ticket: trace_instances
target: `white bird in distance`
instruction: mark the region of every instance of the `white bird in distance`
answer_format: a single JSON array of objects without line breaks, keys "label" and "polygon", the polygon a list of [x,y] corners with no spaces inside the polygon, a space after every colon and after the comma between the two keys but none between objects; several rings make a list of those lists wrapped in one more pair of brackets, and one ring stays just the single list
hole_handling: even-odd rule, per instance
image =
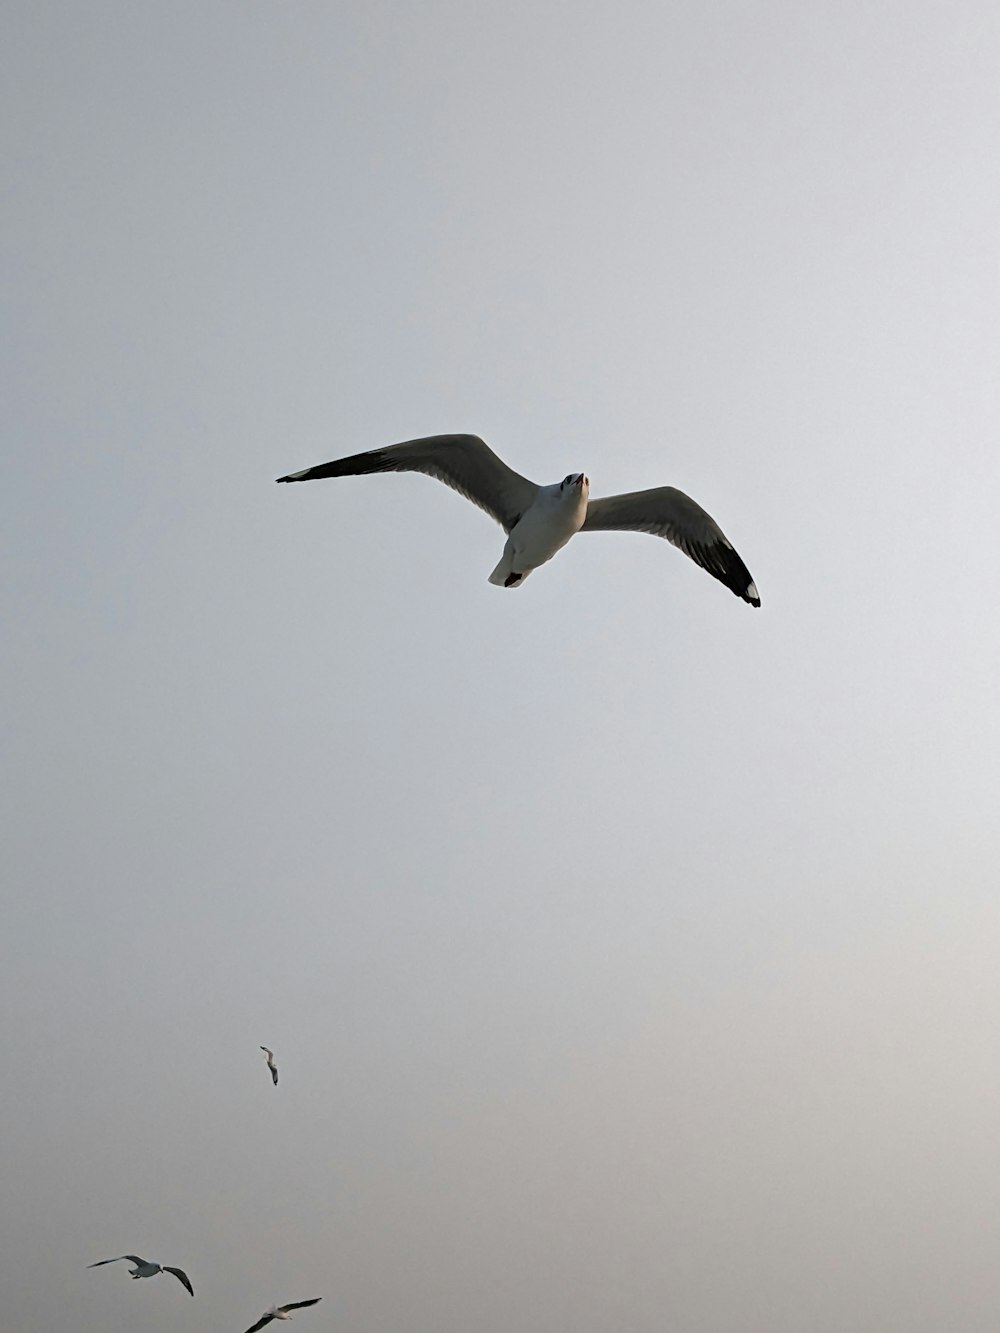
[{"label": "white bird in distance", "polygon": [[273,1083],[276,1087],[278,1083],[278,1070],[274,1060],[274,1056],[272,1051],[264,1046],[259,1047],[266,1054],[266,1063],[271,1073]]},{"label": "white bird in distance", "polygon": [[662,487],[589,500],[589,479],[582,473],[572,473],[553,485],[540,486],[513,471],[476,435],[456,434],[426,437],[339,459],[278,478],[283,483],[392,471],[418,471],[442,481],[491,515],[509,534],[502,555],[488,582],[508,588],[519,586],[532,571],[552,558],[576,533],[603,530],[633,530],[664,537],[751,606],[760,606],[760,596],[745,564],[714,519],[686,494],[672,487]]},{"label": "white bird in distance", "polygon": [[124,1260],[129,1261],[137,1266],[131,1270],[131,1277],[135,1279],[146,1278],[162,1273],[169,1273],[175,1276],[193,1297],[193,1287],[186,1273],[181,1269],[149,1261],[135,1255],[124,1255],[94,1263],[87,1267],[95,1267]]},{"label": "white bird in distance", "polygon": [[273,1306],[245,1333],[255,1333],[273,1320],[291,1320],[290,1311],[317,1304],[323,1298],[312,1298],[314,1299],[287,1304],[280,1307]]}]

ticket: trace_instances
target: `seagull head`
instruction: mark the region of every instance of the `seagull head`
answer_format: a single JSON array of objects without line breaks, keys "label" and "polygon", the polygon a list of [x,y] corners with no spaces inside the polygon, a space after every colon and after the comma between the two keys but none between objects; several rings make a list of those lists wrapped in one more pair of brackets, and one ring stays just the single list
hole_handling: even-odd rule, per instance
[{"label": "seagull head", "polygon": [[559,490],[562,495],[569,495],[575,498],[581,496],[585,499],[589,493],[589,479],[582,473],[570,474],[559,483]]}]

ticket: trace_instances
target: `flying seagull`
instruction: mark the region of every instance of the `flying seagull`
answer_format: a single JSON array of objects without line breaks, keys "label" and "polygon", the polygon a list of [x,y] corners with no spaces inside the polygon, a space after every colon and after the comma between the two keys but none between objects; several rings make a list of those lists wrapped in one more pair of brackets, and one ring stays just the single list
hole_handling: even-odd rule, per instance
[{"label": "flying seagull", "polygon": [[131,1278],[136,1279],[150,1277],[164,1272],[173,1274],[183,1285],[193,1297],[193,1288],[187,1275],[181,1269],[148,1261],[136,1255],[125,1255],[97,1262],[87,1267],[94,1267],[123,1260],[128,1260],[137,1266],[131,1270]]},{"label": "flying seagull", "polygon": [[273,1320],[291,1320],[290,1311],[314,1305],[323,1298],[314,1298],[314,1299],[286,1304],[280,1307],[273,1306],[245,1333],[255,1333]]},{"label": "flying seagull", "polygon": [[277,1067],[274,1061],[274,1057],[273,1052],[264,1046],[259,1047],[266,1054],[266,1064],[270,1071],[274,1085],[277,1086],[278,1082],[278,1072]]},{"label": "flying seagull", "polygon": [[530,572],[552,558],[579,531],[622,530],[647,532],[667,539],[746,602],[759,607],[759,594],[746,566],[716,522],[694,501],[674,487],[661,487],[589,500],[589,479],[582,473],[572,473],[556,484],[541,487],[512,470],[477,435],[451,434],[417,439],[339,459],[278,478],[279,483],[392,471],[417,471],[435,478],[459,492],[499,522],[508,535],[501,559],[488,579],[492,585],[517,588]]}]

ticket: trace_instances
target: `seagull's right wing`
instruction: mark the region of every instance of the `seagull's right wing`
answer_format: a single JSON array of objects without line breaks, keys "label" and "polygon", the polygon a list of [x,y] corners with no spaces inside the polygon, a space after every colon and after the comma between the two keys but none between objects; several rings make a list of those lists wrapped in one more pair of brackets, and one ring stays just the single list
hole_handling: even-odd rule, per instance
[{"label": "seagull's right wing", "polygon": [[322,1298],[313,1298],[313,1299],[287,1304],[279,1307],[282,1312],[286,1313],[289,1311],[314,1305],[319,1302]]},{"label": "seagull's right wing", "polygon": [[336,460],[281,477],[278,482],[290,482],[392,471],[417,471],[433,477],[457,491],[493,517],[508,533],[533,503],[538,493],[538,486],[511,469],[478,436],[463,434],[433,436],[405,442]]},{"label": "seagull's right wing", "polygon": [[261,1317],[258,1322],[246,1331],[246,1333],[256,1333],[270,1322],[275,1317],[269,1313]]},{"label": "seagull's right wing", "polygon": [[139,1266],[145,1265],[147,1261],[138,1256],[132,1255],[126,1255],[95,1262],[87,1267],[94,1267],[123,1260],[127,1260]]}]

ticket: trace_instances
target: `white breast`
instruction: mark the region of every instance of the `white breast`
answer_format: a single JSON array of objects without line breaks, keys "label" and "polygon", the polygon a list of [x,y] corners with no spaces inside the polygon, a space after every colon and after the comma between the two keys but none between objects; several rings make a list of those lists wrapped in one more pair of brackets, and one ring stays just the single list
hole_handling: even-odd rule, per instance
[{"label": "white breast", "polygon": [[587,499],[579,491],[563,492],[557,486],[542,488],[535,503],[522,517],[510,534],[516,556],[516,568],[525,570],[533,569],[552,558],[582,526],[587,513]]}]

